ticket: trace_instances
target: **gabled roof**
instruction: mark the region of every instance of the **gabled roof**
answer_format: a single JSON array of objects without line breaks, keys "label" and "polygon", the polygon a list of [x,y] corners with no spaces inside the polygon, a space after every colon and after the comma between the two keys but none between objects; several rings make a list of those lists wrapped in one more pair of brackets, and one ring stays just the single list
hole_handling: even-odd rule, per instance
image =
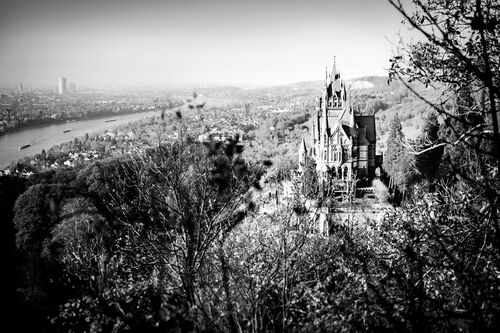
[{"label": "gabled roof", "polygon": [[344,131],[349,138],[356,137],[358,133],[357,129],[352,127],[350,127],[346,125],[342,125],[342,127]]},{"label": "gabled roof", "polygon": [[336,132],[337,128],[341,128],[346,136],[349,138],[351,138],[356,135],[355,123],[353,123],[352,115],[350,110],[347,108],[343,108],[336,122],[334,127],[331,132],[332,135]]},{"label": "gabled roof", "polygon": [[351,140],[354,135],[356,130],[345,125],[339,124],[341,123],[336,123],[336,125],[331,132],[333,137],[337,131],[342,131],[343,134]]}]

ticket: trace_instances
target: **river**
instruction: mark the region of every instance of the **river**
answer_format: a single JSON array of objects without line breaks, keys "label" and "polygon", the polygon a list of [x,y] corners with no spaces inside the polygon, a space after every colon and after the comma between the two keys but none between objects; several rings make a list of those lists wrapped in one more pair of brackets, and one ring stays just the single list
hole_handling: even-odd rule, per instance
[{"label": "river", "polygon": [[[0,170],[9,165],[11,161],[39,153],[44,149],[47,150],[55,145],[72,140],[76,137],[84,137],[86,132],[90,135],[101,132],[139,120],[154,116],[156,111],[120,115],[115,115],[96,119],[84,120],[25,129],[5,134],[4,136],[0,136]],[[28,144],[32,145],[20,151],[19,147]],[[116,119],[107,123],[106,120]],[[67,130],[71,131],[64,133]]]}]

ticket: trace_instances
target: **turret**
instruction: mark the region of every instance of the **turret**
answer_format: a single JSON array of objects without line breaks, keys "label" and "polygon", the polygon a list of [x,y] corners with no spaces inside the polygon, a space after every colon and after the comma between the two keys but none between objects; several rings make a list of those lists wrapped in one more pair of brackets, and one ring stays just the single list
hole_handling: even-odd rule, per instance
[{"label": "turret", "polygon": [[[323,147],[326,143],[328,135],[328,126],[329,128],[328,119],[327,104],[325,103],[323,104],[322,113],[321,127],[320,138],[321,144]],[[325,86],[324,94],[324,98],[327,99],[327,90]]]},{"label": "turret", "polygon": [[302,138],[301,144],[299,150],[299,166],[298,170],[299,172],[303,172],[306,165],[307,151],[306,143],[305,142],[304,138]]},{"label": "turret", "polygon": [[332,82],[332,87],[333,92],[337,93],[338,96],[341,91],[341,86],[340,73],[337,69],[336,64],[336,57],[334,57],[334,62],[331,75],[330,78]]}]

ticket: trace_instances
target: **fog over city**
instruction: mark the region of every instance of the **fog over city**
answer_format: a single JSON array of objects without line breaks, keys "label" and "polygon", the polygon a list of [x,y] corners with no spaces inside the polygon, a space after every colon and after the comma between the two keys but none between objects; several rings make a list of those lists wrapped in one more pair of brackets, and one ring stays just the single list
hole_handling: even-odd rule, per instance
[{"label": "fog over city", "polygon": [[54,87],[59,76],[65,76],[82,86],[154,86],[197,85],[201,84],[270,85],[317,79],[324,71],[324,66],[331,63],[335,54],[342,65],[342,71],[351,78],[366,75],[385,75],[391,53],[391,41],[395,41],[397,31],[408,32],[407,28],[401,25],[401,19],[386,0],[325,1],[321,0],[303,1],[232,1],[226,0],[204,1],[111,0],[97,1],[27,0],[4,3],[0,14],[0,42],[2,46],[0,57],[0,87],[11,87],[23,82],[26,87]]}]

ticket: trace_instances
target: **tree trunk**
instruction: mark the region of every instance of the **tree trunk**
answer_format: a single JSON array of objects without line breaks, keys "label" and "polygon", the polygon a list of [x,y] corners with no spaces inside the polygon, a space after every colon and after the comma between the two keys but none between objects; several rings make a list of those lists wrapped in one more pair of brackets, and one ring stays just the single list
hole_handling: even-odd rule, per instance
[{"label": "tree trunk", "polygon": [[221,264],[222,280],[223,287],[225,295],[225,303],[228,321],[229,322],[230,332],[237,333],[242,332],[237,320],[235,313],[233,304],[231,301],[229,278],[229,268],[225,257],[223,245],[225,244],[222,241],[219,245],[219,259]]}]

